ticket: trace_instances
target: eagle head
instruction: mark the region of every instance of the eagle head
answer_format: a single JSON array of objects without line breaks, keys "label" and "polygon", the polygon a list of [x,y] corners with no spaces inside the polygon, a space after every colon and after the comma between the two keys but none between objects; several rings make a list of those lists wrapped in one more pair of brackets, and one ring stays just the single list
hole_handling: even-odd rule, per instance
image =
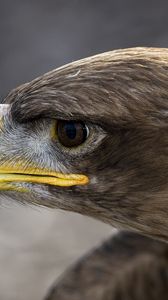
[{"label": "eagle head", "polygon": [[13,90],[6,98],[1,105],[0,140],[0,195],[20,201],[73,211],[99,219],[116,227],[136,230],[148,235],[167,240],[168,216],[168,95],[168,49],[152,48],[133,48],[108,52],[74,62],[45,74],[40,77]]}]

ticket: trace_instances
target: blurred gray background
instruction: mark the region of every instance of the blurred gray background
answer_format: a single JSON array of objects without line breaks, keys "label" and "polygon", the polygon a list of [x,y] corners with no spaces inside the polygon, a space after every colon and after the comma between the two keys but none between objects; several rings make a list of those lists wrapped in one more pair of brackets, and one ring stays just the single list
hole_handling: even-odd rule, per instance
[{"label": "blurred gray background", "polygon": [[[116,0],[94,0],[45,0],[31,0],[27,1],[21,0],[0,0],[0,95],[1,99],[13,88],[20,84],[30,80],[39,75],[63,64],[84,57],[113,49],[136,46],[145,46],[168,47],[168,0]],[[2,201],[0,211],[0,300],[42,300],[48,288],[64,269],[89,249],[98,244],[113,231],[110,227],[79,215],[41,208],[25,207],[12,203]]]}]

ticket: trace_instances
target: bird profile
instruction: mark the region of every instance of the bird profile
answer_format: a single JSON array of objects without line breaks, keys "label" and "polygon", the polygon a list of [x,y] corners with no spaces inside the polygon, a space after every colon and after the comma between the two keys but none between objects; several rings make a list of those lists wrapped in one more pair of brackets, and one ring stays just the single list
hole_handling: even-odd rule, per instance
[{"label": "bird profile", "polygon": [[168,242],[168,209],[167,205],[168,189],[168,137],[167,133],[168,125],[168,49],[160,48],[130,48],[103,53],[65,65],[15,89],[7,96],[2,105],[0,132],[0,192],[2,196],[33,204],[64,209],[93,217],[120,229],[135,231],[164,242]]}]

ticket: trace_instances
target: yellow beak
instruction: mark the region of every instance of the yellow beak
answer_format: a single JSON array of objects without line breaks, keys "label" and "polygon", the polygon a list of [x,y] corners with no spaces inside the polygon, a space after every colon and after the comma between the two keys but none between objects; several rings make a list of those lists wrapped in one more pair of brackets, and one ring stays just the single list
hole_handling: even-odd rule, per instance
[{"label": "yellow beak", "polygon": [[37,168],[26,168],[25,171],[22,167],[21,169],[21,164],[20,164],[13,166],[1,165],[0,168],[0,191],[2,186],[3,191],[5,188],[9,189],[9,184],[11,185],[12,182],[26,182],[35,183],[46,184],[65,187],[77,185],[84,185],[88,183],[89,181],[88,177],[84,175],[74,174],[64,174],[56,172],[51,172],[43,169]]}]

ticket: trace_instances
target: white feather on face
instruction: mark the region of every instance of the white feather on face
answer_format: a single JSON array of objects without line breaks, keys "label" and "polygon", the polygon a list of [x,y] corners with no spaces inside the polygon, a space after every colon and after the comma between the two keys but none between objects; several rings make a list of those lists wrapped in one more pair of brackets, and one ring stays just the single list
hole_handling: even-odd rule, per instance
[{"label": "white feather on face", "polygon": [[10,107],[10,105],[8,104],[0,104],[0,118],[1,118],[9,111]]}]

